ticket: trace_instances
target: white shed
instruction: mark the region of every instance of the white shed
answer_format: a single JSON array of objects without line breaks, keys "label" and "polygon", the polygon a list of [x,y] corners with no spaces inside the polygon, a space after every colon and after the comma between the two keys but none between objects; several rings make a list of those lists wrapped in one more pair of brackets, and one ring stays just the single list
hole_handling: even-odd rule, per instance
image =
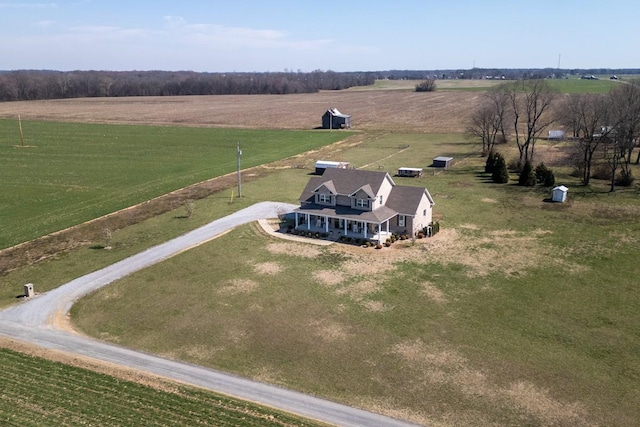
[{"label": "white shed", "polygon": [[553,202],[560,202],[562,203],[566,201],[566,200],[568,189],[566,186],[562,185],[553,188],[552,199]]},{"label": "white shed", "polygon": [[565,132],[562,130],[549,130],[548,133],[548,140],[558,141],[562,141],[565,140]]},{"label": "white shed", "polygon": [[318,160],[315,164],[315,173],[318,175],[322,175],[327,168],[331,168],[348,169],[350,165],[348,162],[329,161],[323,160]]}]

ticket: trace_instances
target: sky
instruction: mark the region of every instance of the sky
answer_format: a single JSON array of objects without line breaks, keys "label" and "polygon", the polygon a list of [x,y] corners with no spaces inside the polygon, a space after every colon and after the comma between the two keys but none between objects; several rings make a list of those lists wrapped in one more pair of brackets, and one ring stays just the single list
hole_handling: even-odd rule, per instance
[{"label": "sky", "polygon": [[41,69],[66,71],[79,70],[148,70],[220,72],[263,72],[328,70],[343,71],[422,70],[486,68],[632,68],[640,68],[640,55],[637,44],[640,39],[640,4],[635,0],[604,1],[600,0],[438,0],[348,0],[342,1],[272,0],[153,0],[84,0],[56,1],[0,0],[0,70]]}]

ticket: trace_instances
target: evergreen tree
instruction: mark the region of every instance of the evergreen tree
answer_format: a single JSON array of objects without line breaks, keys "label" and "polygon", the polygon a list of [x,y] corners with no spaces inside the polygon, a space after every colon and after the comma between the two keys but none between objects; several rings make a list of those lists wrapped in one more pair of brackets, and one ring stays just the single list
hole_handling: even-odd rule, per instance
[{"label": "evergreen tree", "polygon": [[540,163],[535,169],[535,173],[536,181],[544,186],[549,187],[553,186],[555,183],[555,177],[552,170],[546,167],[544,163]]},{"label": "evergreen tree", "polygon": [[536,183],[536,177],[533,170],[531,163],[528,161],[526,161],[519,176],[518,184],[522,186],[534,186]]},{"label": "evergreen tree", "polygon": [[542,184],[546,187],[551,187],[555,185],[555,177],[552,170],[550,169],[549,168],[545,176]]},{"label": "evergreen tree", "polygon": [[496,155],[499,154],[493,151],[490,151],[487,157],[485,165],[485,173],[493,173],[494,171]]},{"label": "evergreen tree", "polygon": [[499,153],[495,153],[494,158],[494,169],[492,173],[492,181],[496,183],[507,183],[509,180],[509,176],[505,160],[503,156]]}]

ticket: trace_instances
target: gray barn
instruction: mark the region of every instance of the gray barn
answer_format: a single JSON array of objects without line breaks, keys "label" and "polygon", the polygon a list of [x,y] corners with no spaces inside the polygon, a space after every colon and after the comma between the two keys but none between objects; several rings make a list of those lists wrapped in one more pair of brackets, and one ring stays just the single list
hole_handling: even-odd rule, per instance
[{"label": "gray barn", "polygon": [[322,128],[327,129],[347,129],[351,128],[351,116],[349,115],[343,114],[335,108],[329,108],[322,117]]}]

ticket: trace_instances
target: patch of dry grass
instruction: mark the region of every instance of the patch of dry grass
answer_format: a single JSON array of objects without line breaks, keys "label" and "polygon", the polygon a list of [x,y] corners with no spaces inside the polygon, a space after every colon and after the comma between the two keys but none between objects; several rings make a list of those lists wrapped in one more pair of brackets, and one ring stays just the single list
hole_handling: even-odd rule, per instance
[{"label": "patch of dry grass", "polygon": [[250,293],[254,291],[259,287],[259,283],[255,281],[248,279],[234,279],[222,287],[217,291],[221,294],[233,294]]},{"label": "patch of dry grass", "polygon": [[419,377],[417,384],[425,383],[454,386],[457,390],[466,395],[479,399],[488,401],[495,405],[505,401],[540,421],[540,425],[551,426],[559,425],[574,426],[583,426],[590,425],[587,421],[588,413],[584,405],[578,402],[563,402],[554,398],[546,391],[526,382],[518,382],[504,386],[499,385],[486,373],[473,368],[466,359],[456,351],[440,343],[427,344],[419,340],[400,342],[392,347],[391,352],[401,357]]}]

